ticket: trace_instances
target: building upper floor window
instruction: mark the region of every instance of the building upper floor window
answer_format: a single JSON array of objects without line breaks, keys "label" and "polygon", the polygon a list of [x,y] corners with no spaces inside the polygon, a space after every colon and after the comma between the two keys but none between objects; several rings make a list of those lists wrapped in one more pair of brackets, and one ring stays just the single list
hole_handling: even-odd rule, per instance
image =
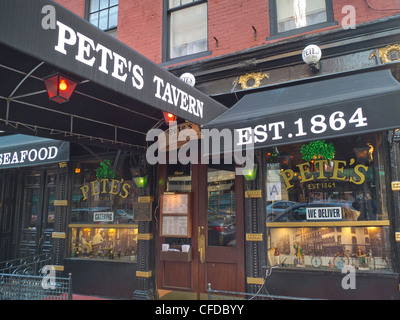
[{"label": "building upper floor window", "polygon": [[88,0],[88,19],[91,23],[99,28],[104,31],[108,31],[117,28],[118,18],[118,4],[119,0]]},{"label": "building upper floor window", "polygon": [[207,0],[167,0],[166,12],[168,29],[167,44],[168,49],[166,51],[167,59],[173,59],[207,51],[208,47],[207,24]]},{"label": "building upper floor window", "polygon": [[291,31],[295,34],[297,29],[301,29],[314,26],[333,21],[333,13],[331,0],[274,0],[270,1],[271,11],[271,34],[276,34]]}]

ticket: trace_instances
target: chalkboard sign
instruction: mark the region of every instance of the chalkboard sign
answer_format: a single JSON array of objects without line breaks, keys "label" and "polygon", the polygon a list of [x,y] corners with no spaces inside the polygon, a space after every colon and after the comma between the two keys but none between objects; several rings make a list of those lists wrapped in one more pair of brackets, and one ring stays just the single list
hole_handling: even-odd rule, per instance
[{"label": "chalkboard sign", "polygon": [[191,200],[191,193],[167,193],[161,195],[161,200],[160,204],[161,210],[161,219],[160,236],[164,237],[168,237],[191,238],[191,223],[192,225],[191,216],[191,212],[190,208]]},{"label": "chalkboard sign", "polygon": [[137,221],[151,221],[152,219],[152,202],[137,202],[133,204],[133,210],[134,220]]}]

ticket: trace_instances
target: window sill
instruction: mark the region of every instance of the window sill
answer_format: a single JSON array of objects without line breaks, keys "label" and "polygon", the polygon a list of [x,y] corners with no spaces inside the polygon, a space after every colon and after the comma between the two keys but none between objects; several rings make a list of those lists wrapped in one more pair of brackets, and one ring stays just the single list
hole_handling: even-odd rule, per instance
[{"label": "window sill", "polygon": [[321,222],[323,221],[315,222],[317,221],[311,222],[266,222],[267,228],[285,228],[308,227],[362,227],[369,226],[373,227],[382,226],[390,226],[390,220],[367,220],[365,221],[331,221]]},{"label": "window sill", "polygon": [[297,29],[290,30],[279,33],[276,33],[266,38],[266,41],[274,40],[302,34],[317,30],[339,25],[339,21],[331,21],[329,22],[325,22]]},{"label": "window sill", "polygon": [[213,53],[210,51],[203,51],[205,52],[200,52],[195,54],[187,55],[171,59],[160,64],[159,66],[163,67],[171,65],[178,63],[184,62],[199,58],[205,57],[210,55]]}]

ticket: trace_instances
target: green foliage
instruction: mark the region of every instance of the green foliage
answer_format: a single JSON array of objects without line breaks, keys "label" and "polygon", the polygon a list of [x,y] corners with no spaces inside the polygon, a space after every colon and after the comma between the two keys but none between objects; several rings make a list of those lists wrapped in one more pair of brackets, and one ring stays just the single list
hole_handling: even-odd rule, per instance
[{"label": "green foliage", "polygon": [[115,173],[109,166],[111,165],[112,161],[108,159],[101,161],[100,165],[96,170],[96,175],[97,179],[112,179],[115,177]]},{"label": "green foliage", "polygon": [[306,161],[321,159],[331,160],[334,158],[335,154],[335,149],[334,145],[330,142],[331,143],[326,143],[325,140],[319,140],[317,141],[313,141],[308,144],[302,146],[301,148],[302,158]]}]

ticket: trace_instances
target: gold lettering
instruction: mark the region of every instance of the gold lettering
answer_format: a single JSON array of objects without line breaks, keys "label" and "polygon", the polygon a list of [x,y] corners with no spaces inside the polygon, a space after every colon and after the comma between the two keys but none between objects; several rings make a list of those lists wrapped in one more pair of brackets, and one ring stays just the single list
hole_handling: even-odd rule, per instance
[{"label": "gold lettering", "polygon": [[90,185],[85,185],[80,188],[80,190],[82,191],[83,199],[81,200],[85,201],[87,198],[88,200],[89,186]]},{"label": "gold lettering", "polygon": [[116,195],[118,192],[118,190],[119,180],[113,179],[111,179],[111,185],[110,192],[108,193]]},{"label": "gold lettering", "polygon": [[344,181],[346,178],[346,176],[342,177],[339,177],[338,174],[340,171],[343,175],[344,167],[339,168],[339,165],[342,164],[345,166],[346,166],[346,161],[334,160],[333,161],[334,163],[333,174],[331,178],[331,179],[340,180]]},{"label": "gold lettering", "polygon": [[326,160],[315,160],[315,165],[318,165],[319,174],[317,178],[318,179],[327,179],[325,175],[324,177],[325,170],[324,172],[324,164],[328,165],[328,161]]},{"label": "gold lettering", "polygon": [[125,199],[129,194],[129,190],[127,189],[130,189],[131,186],[129,185],[131,184],[125,183],[122,185],[122,191],[123,189],[124,193],[122,192],[121,191],[119,195],[120,197]]},{"label": "gold lettering", "polygon": [[[309,164],[309,162],[308,162],[297,165],[297,168],[298,166],[300,172],[301,180],[300,182],[303,183],[309,181],[311,181],[315,178],[312,175],[310,176]],[[307,174],[311,177],[308,178],[306,177],[306,173]],[[306,170],[305,167],[308,167]]]},{"label": "gold lettering", "polygon": [[290,189],[291,188],[295,186],[289,183],[293,178],[294,177],[294,173],[293,170],[289,169],[282,171],[277,174],[279,175],[283,178],[286,185],[286,189]]},{"label": "gold lettering", "polygon": [[108,181],[109,180],[104,178],[99,181],[102,183],[102,189],[101,193],[104,194],[102,193],[107,193],[106,186]]},{"label": "gold lettering", "polygon": [[92,191],[91,193],[91,197],[92,196],[100,194],[99,181],[97,180],[95,180],[90,182]]},{"label": "gold lettering", "polygon": [[364,183],[365,181],[365,173],[364,174],[360,172],[360,168],[364,169],[365,172],[367,172],[368,168],[369,167],[360,164],[356,166],[355,165],[354,172],[360,179],[359,181],[354,180],[353,177],[350,177],[350,182],[354,183],[355,184],[360,185]]}]

